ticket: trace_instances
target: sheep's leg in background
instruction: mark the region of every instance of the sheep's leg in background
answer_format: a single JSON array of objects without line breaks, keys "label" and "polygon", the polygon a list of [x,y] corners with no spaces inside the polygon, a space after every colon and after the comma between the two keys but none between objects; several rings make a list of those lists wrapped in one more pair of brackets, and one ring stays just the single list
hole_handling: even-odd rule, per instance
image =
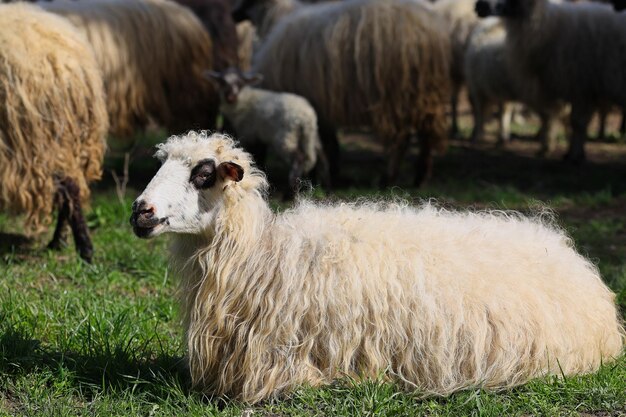
[{"label": "sheep's leg in background", "polygon": [[299,183],[303,178],[305,173],[304,166],[304,162],[305,156],[298,150],[289,156],[291,162],[291,168],[288,177],[288,186],[283,195],[283,200],[292,200],[294,197],[299,187]]},{"label": "sheep's leg in background", "polygon": [[77,250],[81,258],[91,264],[93,253],[93,246],[89,234],[86,222],[82,212],[80,197],[80,188],[72,178],[65,178],[62,182],[64,187],[67,191],[69,211],[69,222],[72,232]]},{"label": "sheep's leg in background", "polygon": [[332,187],[330,176],[330,171],[327,157],[321,145],[316,152],[317,156],[317,161],[312,176],[315,182],[316,183],[321,185],[325,190],[329,191]]},{"label": "sheep's leg in background", "polygon": [[396,183],[398,177],[401,164],[410,143],[410,134],[403,137],[397,137],[390,140],[389,145],[385,150],[385,163],[386,165],[384,174],[381,178],[380,187],[383,188]]},{"label": "sheep's leg in background", "polygon": [[597,140],[604,141],[606,138],[606,131],[607,117],[609,112],[609,108],[603,108],[598,111],[599,119],[599,126],[597,136]]},{"label": "sheep's leg in background", "polygon": [[57,199],[58,213],[58,219],[52,239],[47,246],[50,249],[57,250],[66,245],[66,225],[69,218],[70,211],[69,198],[68,194],[63,182],[60,182],[58,186],[56,198]]},{"label": "sheep's leg in background", "polygon": [[584,162],[585,158],[585,151],[584,147],[587,136],[587,129],[593,113],[593,109],[585,103],[578,102],[572,104],[570,120],[570,124],[572,131],[570,138],[569,150],[565,156],[565,160],[576,164]]},{"label": "sheep's leg in background", "polygon": [[470,101],[472,109],[474,124],[470,140],[472,144],[474,144],[483,139],[486,110],[485,102],[486,100],[478,98],[471,94],[470,95]]},{"label": "sheep's leg in background", "polygon": [[331,181],[336,182],[339,177],[340,157],[340,148],[336,128],[328,122],[322,120],[322,118],[318,116],[318,130],[324,152],[326,153]]},{"label": "sheep's leg in background", "polygon": [[419,187],[426,181],[429,179],[432,173],[433,165],[433,149],[432,138],[421,134],[418,138],[419,142],[419,153],[416,165],[416,172],[414,180],[414,185]]},{"label": "sheep's leg in background", "polygon": [[460,91],[460,85],[453,83],[452,87],[451,100],[451,133],[450,131],[451,137],[455,138],[459,137],[458,116],[458,107]]},{"label": "sheep's leg in background", "polygon": [[537,141],[541,144],[540,150],[537,152],[538,156],[545,156],[554,151],[556,147],[556,137],[555,118],[547,112],[539,112],[540,122],[540,128],[535,137]]},{"label": "sheep's leg in background", "polygon": [[511,126],[514,110],[514,104],[510,102],[505,102],[500,104],[500,116],[499,120],[500,126],[500,131],[498,140],[499,144],[502,144],[510,142],[511,136]]}]

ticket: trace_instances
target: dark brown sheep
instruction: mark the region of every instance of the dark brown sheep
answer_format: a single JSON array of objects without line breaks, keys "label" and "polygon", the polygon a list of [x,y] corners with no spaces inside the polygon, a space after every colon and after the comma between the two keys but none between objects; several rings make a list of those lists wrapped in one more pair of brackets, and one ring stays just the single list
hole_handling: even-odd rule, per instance
[{"label": "dark brown sheep", "polygon": [[[273,90],[290,92],[305,97],[317,110],[322,142],[331,162],[331,177],[335,177],[338,164],[336,156],[338,149],[335,131],[337,127],[369,127],[385,146],[386,166],[382,184],[393,183],[397,180],[399,166],[406,152],[412,134],[417,133],[421,148],[415,181],[419,185],[431,172],[433,150],[444,151],[447,142],[445,106],[449,96],[449,38],[440,18],[426,2],[401,0],[376,0],[331,2],[313,5],[304,5],[294,0],[246,0],[234,11],[235,19],[250,19],[257,28],[264,28],[259,33],[263,40],[255,59],[254,69],[264,75],[263,87]],[[278,22],[273,28],[266,24],[268,20]]]}]

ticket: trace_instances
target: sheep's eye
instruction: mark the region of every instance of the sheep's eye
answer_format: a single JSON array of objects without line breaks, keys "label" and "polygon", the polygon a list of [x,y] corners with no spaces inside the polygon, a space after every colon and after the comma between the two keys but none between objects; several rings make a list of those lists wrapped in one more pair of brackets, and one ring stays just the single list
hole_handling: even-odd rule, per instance
[{"label": "sheep's eye", "polygon": [[190,178],[190,182],[198,189],[204,189],[209,188],[215,184],[216,180],[216,175],[215,162],[211,159],[207,159],[201,161],[192,169]]}]

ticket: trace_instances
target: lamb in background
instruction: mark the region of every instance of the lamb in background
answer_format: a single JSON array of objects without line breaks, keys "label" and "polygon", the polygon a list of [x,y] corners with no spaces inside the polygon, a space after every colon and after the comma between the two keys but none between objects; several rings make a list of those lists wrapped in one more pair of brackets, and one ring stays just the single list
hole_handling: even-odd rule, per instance
[{"label": "lamb in background", "polygon": [[572,131],[569,148],[566,158],[574,162],[582,162],[585,157],[584,145],[587,135],[587,128],[594,111],[612,105],[624,108],[626,104],[626,55],[620,52],[626,50],[626,15],[614,12],[602,4],[554,4],[546,0],[479,0],[476,5],[478,13],[483,16],[495,14],[502,17],[507,31],[507,57],[509,66],[516,69],[513,74],[520,74],[519,85],[524,94],[524,100],[537,108],[556,107],[557,101],[565,101],[571,104],[570,126]]},{"label": "lamb in background", "polygon": [[317,129],[317,117],[311,105],[304,98],[288,93],[278,93],[251,87],[262,80],[261,74],[245,74],[233,67],[222,73],[207,71],[207,77],[215,81],[219,86],[221,101],[220,110],[228,120],[246,148],[258,148],[258,144],[271,147],[290,168],[288,180],[288,189],[284,194],[287,199],[292,198],[298,187],[298,181],[318,166],[318,179],[328,187],[328,168]]},{"label": "lamb in background", "polygon": [[234,12],[235,20],[250,19],[257,29],[262,40],[261,48],[255,55],[253,69],[264,75],[263,88],[300,95],[312,104],[317,113],[320,136],[331,167],[331,178],[336,179],[339,166],[339,147],[335,129],[369,127],[385,147],[386,168],[381,180],[382,185],[396,182],[401,162],[404,158],[412,136],[415,132],[420,142],[420,155],[417,162],[415,184],[423,182],[431,173],[434,151],[444,152],[447,145],[447,125],[445,104],[449,99],[449,38],[439,15],[425,2],[413,0],[353,0],[305,5],[295,0],[244,0]]},{"label": "lamb in background", "polygon": [[623,352],[624,334],[611,291],[603,283],[596,267],[574,250],[572,239],[550,221],[502,212],[451,212],[428,205],[413,208],[405,203],[371,203],[325,205],[302,201],[294,208],[278,214],[272,212],[265,197],[269,184],[248,155],[226,136],[192,132],[185,136],[172,138],[158,147],[157,156],[164,164],[134,204],[131,222],[136,236],[147,238],[172,232],[172,268],[180,278],[189,367],[194,387],[205,392],[255,403],[305,384],[316,386],[347,375],[355,378],[378,377],[382,372],[405,387],[443,395],[469,386],[497,389],[514,386],[547,374],[568,375],[591,372]]},{"label": "lamb in background", "polygon": [[25,215],[25,226],[28,233],[42,233],[50,225],[55,206],[59,212],[56,229],[49,247],[58,249],[63,243],[65,230],[68,222],[72,230],[77,250],[84,260],[92,261],[93,248],[81,207],[90,200],[89,183],[101,178],[108,123],[102,79],[93,53],[84,37],[66,19],[46,12],[34,5],[19,3],[0,6],[0,114],[0,209],[14,215]]}]

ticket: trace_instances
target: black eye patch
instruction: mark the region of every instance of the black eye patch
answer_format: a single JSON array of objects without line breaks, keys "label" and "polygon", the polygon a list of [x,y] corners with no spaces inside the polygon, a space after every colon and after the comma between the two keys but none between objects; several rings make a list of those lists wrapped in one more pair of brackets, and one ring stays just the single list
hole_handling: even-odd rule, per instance
[{"label": "black eye patch", "polygon": [[198,162],[198,163],[191,171],[190,182],[198,189],[204,189],[212,187],[216,181],[216,172],[215,161],[211,159],[206,159]]}]

